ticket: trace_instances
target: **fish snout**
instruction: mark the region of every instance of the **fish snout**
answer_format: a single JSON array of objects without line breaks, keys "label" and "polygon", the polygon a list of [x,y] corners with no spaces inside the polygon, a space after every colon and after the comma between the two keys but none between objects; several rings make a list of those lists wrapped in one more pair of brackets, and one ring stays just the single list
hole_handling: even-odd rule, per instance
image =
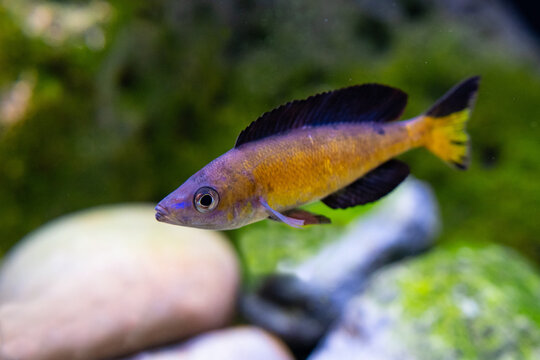
[{"label": "fish snout", "polygon": [[155,216],[156,220],[162,222],[166,222],[170,221],[168,217],[169,217],[170,214],[168,209],[162,205],[160,204],[158,204],[155,208],[156,213]]}]

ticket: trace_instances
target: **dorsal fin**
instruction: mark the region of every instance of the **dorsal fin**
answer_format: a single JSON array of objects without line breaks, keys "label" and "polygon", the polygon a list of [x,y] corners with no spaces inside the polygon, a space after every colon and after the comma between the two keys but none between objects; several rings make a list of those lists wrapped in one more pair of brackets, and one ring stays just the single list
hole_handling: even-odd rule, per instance
[{"label": "dorsal fin", "polygon": [[327,92],[312,96],[304,100],[298,100],[290,102],[262,115],[241,132],[234,147],[238,147],[243,144],[306,126],[318,126],[336,123],[367,122],[386,122],[398,119],[402,113],[407,103],[407,96],[403,91],[383,85],[375,84],[364,84]]}]

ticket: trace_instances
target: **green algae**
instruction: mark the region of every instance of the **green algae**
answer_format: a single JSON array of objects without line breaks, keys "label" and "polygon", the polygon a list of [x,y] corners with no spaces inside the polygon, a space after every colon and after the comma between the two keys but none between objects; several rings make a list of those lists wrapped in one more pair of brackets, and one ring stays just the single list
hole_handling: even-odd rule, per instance
[{"label": "green algae", "polygon": [[537,271],[520,256],[510,249],[494,245],[475,247],[447,247],[434,251],[426,256],[381,270],[372,280],[362,297],[364,302],[371,304],[370,311],[379,312],[391,323],[389,327],[390,338],[396,341],[393,347],[402,348],[403,354],[409,354],[418,359],[535,359],[540,352],[540,283]]}]

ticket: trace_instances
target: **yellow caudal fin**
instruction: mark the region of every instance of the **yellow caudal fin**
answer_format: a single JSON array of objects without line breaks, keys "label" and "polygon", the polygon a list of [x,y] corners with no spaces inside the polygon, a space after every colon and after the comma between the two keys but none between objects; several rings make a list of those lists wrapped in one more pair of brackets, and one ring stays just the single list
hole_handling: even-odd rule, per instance
[{"label": "yellow caudal fin", "polygon": [[427,111],[423,117],[424,121],[428,121],[427,128],[431,130],[427,133],[424,144],[426,148],[445,161],[459,169],[464,170],[468,168],[470,160],[470,152],[469,137],[466,131],[466,123],[470,115],[476,95],[478,89],[480,77],[476,76],[463,81],[450,90],[440,99],[435,104],[431,109]]}]

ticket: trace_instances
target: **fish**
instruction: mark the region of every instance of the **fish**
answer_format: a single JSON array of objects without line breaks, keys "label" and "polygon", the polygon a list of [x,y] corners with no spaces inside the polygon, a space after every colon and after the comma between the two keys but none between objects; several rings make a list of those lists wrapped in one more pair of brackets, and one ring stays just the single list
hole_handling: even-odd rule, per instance
[{"label": "fish", "polygon": [[394,87],[373,83],[352,86],[314,95],[302,100],[292,101],[263,114],[240,133],[233,148],[209,163],[157,204],[155,217],[158,221],[178,225],[205,229],[226,230],[238,228],[265,219],[275,220],[297,228],[310,225],[331,223],[328,217],[309,212],[299,207],[319,200],[332,209],[344,209],[377,201],[395,189],[409,174],[409,166],[395,157],[414,148],[423,147],[457,169],[466,170],[470,163],[470,141],[466,128],[479,88],[480,76],[474,76],[463,81],[452,88],[424,113],[408,120],[399,120],[406,106],[408,97],[406,93]]}]

